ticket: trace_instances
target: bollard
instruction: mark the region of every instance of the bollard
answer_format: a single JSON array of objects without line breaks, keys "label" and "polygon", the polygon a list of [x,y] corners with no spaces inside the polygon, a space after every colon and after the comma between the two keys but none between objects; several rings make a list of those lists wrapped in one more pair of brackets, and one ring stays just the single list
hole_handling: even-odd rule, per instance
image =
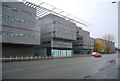
[{"label": "bollard", "polygon": [[21,58],[21,61],[23,61],[23,55]]},{"label": "bollard", "polygon": [[48,56],[48,59],[50,59],[50,56]]},{"label": "bollard", "polygon": [[28,60],[28,56],[26,57],[27,59],[25,60]]},{"label": "bollard", "polygon": [[17,55],[15,59],[16,59],[17,62]]},{"label": "bollard", "polygon": [[34,56],[34,60],[36,60],[36,56]]},{"label": "bollard", "polygon": [[11,55],[10,57],[10,63],[11,61]]},{"label": "bollard", "polygon": [[35,61],[37,58],[37,56],[35,56]]},{"label": "bollard", "polygon": [[41,59],[41,56],[39,56],[39,59]]},{"label": "bollard", "polygon": [[30,60],[30,56],[28,56],[28,60]]},{"label": "bollard", "polygon": [[5,57],[3,57],[2,60],[3,63],[5,58]]},{"label": "bollard", "polygon": [[46,59],[48,59],[48,56],[45,56]]},{"label": "bollard", "polygon": [[4,63],[5,61],[5,56],[4,58]]},{"label": "bollard", "polygon": [[32,57],[31,55],[31,59],[32,61]]},{"label": "bollard", "polygon": [[6,57],[4,57],[4,62],[6,62]]},{"label": "bollard", "polygon": [[44,59],[45,59],[45,56],[41,57]]},{"label": "bollard", "polygon": [[35,56],[36,60],[38,60],[38,56]]},{"label": "bollard", "polygon": [[35,56],[33,56],[33,60],[35,60]]},{"label": "bollard", "polygon": [[37,56],[35,56],[35,60],[37,60]]}]

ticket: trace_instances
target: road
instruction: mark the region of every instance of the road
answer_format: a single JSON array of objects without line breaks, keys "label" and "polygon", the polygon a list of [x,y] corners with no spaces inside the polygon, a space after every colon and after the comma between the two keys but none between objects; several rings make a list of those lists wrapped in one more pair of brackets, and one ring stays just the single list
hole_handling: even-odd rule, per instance
[{"label": "road", "polygon": [[5,79],[118,79],[118,54],[111,54],[109,55],[104,55],[100,58],[95,58],[91,56],[80,57],[70,58],[56,59],[46,60],[28,61],[17,62],[3,63],[3,73],[2,78]]}]

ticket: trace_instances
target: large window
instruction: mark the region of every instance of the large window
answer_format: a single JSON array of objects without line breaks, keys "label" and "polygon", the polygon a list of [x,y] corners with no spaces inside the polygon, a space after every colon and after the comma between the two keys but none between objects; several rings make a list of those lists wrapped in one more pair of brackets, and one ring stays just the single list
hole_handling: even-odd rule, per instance
[{"label": "large window", "polygon": [[83,40],[83,38],[77,38],[77,40]]},{"label": "large window", "polygon": [[15,8],[13,8],[7,5],[3,4],[2,3],[2,7],[6,8],[13,11],[18,12],[24,13],[32,16],[36,16],[36,14],[33,14],[33,13],[22,10]]},{"label": "large window", "polygon": [[51,52],[52,56],[71,56],[72,54],[72,50],[64,50],[52,49],[52,54]]},{"label": "large window", "polygon": [[0,17],[2,17],[4,19],[15,21],[24,23],[28,24],[35,25],[35,22],[30,21],[21,19],[19,18],[9,16],[4,14],[2,16],[0,13]]},{"label": "large window", "polygon": [[45,41],[41,43],[46,44],[51,43],[51,41],[50,41]]},{"label": "large window", "polygon": [[18,37],[25,37],[35,39],[40,39],[40,36],[30,35],[29,34],[17,33],[14,32],[2,31],[2,35],[5,36]]}]

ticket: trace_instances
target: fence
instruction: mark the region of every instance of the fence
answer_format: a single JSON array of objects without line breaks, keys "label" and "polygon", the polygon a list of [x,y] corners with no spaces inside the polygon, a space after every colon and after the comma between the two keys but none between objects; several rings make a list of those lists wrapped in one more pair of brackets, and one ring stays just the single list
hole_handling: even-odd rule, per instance
[{"label": "fence", "polygon": [[7,62],[20,61],[24,61],[37,60],[48,59],[52,59],[52,57],[44,56],[25,56],[17,57],[19,56],[13,57],[9,56],[11,57],[5,57],[1,58],[2,62]]},{"label": "fence", "polygon": [[56,58],[66,58],[77,57],[81,56],[79,57],[84,56],[92,56],[90,55],[73,55],[69,56],[25,56],[17,57],[19,56],[14,57],[8,56],[10,57],[6,57],[0,58],[0,60],[3,62],[9,62],[22,61],[26,61],[39,60],[44,60]]}]

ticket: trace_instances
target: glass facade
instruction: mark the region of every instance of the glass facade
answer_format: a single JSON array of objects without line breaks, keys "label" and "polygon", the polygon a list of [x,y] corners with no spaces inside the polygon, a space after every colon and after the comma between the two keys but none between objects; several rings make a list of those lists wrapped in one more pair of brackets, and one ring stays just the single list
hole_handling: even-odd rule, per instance
[{"label": "glass facade", "polygon": [[34,50],[35,56],[47,56],[47,49],[45,48],[37,48]]},{"label": "glass facade", "polygon": [[64,50],[52,49],[51,54],[51,56],[71,56],[72,54],[72,50]]},{"label": "glass facade", "polygon": [[76,55],[84,54],[88,54],[92,51],[89,49],[83,49],[79,50],[73,50],[73,54]]},{"label": "glass facade", "polygon": [[82,54],[87,54],[92,50],[88,49],[85,49],[81,50]]}]

